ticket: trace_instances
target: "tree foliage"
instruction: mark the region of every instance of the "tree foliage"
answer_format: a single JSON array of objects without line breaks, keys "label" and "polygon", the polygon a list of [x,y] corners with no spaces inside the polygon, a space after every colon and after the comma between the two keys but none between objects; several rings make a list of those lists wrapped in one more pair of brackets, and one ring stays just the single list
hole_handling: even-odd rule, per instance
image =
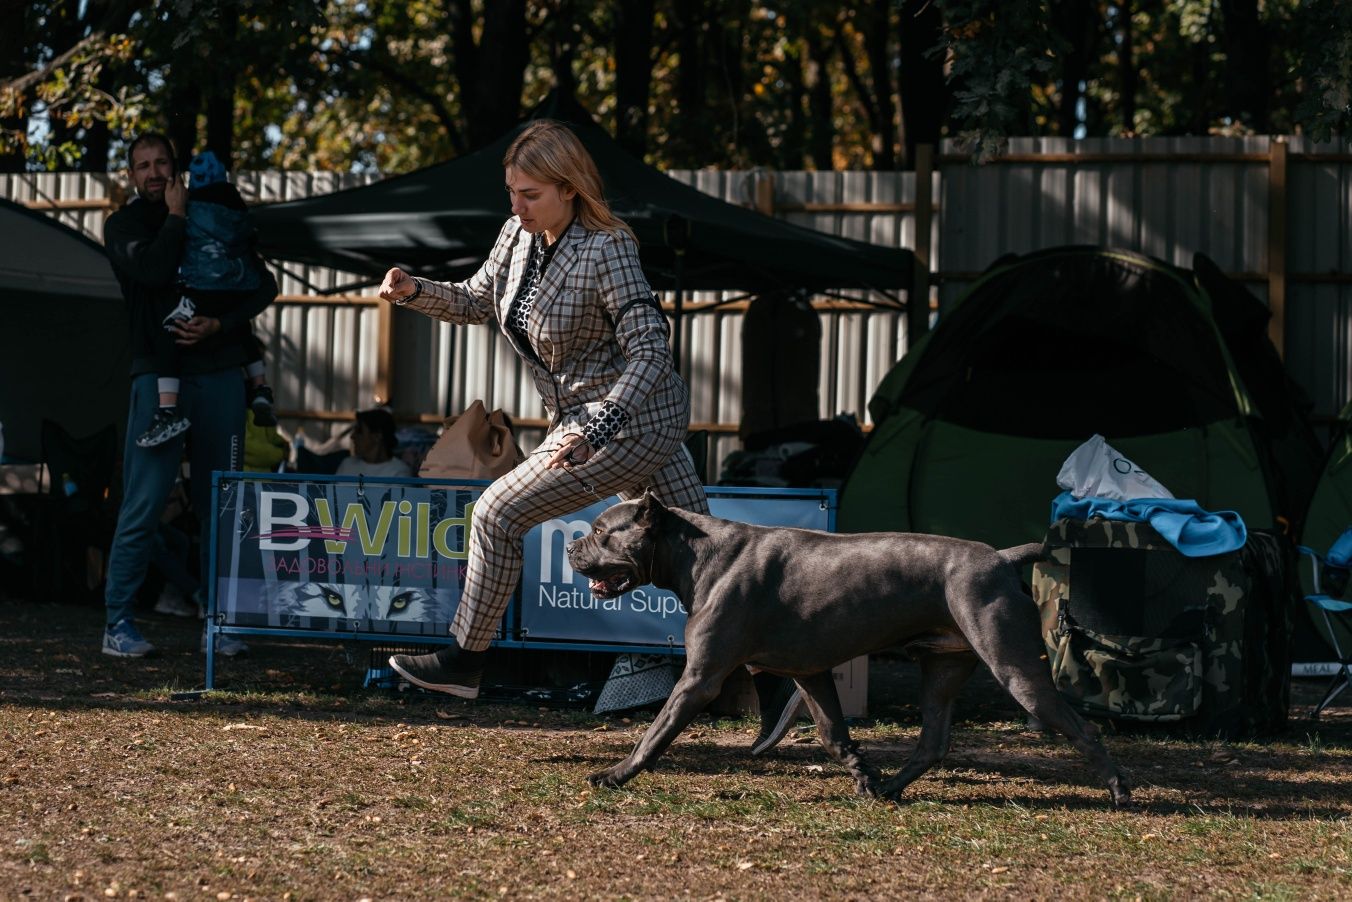
[{"label": "tree foliage", "polygon": [[1308,133],[1323,138],[1346,132],[1352,119],[1352,4],[1342,0],[842,0],[834,5],[804,0],[296,0],[0,0],[0,169],[117,167],[126,136],[150,127],[168,131],[185,154],[208,145],[242,167],[403,172],[463,154],[493,141],[552,88],[573,93],[632,151],[663,167],[894,168],[909,166],[916,145],[954,136],[979,159],[997,154],[1009,135],[1098,135]]}]

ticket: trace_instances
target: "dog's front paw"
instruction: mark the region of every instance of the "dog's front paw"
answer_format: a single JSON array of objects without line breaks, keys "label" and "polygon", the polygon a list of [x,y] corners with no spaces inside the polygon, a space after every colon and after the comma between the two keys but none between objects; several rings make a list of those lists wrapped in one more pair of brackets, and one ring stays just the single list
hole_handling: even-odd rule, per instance
[{"label": "dog's front paw", "polygon": [[1130,785],[1124,777],[1115,777],[1109,781],[1109,790],[1113,805],[1118,810],[1130,810],[1135,809],[1136,805],[1132,798]]},{"label": "dog's front paw", "polygon": [[624,773],[622,766],[618,765],[592,774],[587,779],[589,784],[594,787],[620,788],[628,782],[631,776]]},{"label": "dog's front paw", "polygon": [[907,800],[903,799],[903,794],[908,786],[910,781],[899,781],[895,779],[884,781],[880,786],[876,797],[890,801],[898,805],[902,805],[907,804]]},{"label": "dog's front paw", "polygon": [[882,780],[875,776],[869,775],[856,777],[856,790],[859,795],[874,798],[882,798],[885,792]]}]

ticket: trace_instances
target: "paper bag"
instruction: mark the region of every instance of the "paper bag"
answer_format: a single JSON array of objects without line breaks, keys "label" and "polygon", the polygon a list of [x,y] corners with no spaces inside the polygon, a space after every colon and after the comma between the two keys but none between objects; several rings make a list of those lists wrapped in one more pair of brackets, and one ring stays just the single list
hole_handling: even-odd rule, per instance
[{"label": "paper bag", "polygon": [[418,472],[419,478],[458,479],[494,479],[508,472],[524,459],[501,408],[488,413],[481,400],[476,400],[462,413],[445,421],[442,433],[427,454]]}]

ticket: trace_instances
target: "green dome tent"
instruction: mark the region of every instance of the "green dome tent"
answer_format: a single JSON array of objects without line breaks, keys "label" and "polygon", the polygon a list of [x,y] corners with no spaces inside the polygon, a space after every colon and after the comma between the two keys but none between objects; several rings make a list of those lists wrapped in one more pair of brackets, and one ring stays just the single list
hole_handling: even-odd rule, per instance
[{"label": "green dome tent", "polygon": [[1333,439],[1322,473],[1312,496],[1301,534],[1301,543],[1321,553],[1327,552],[1333,542],[1352,524],[1352,432],[1348,429],[1352,421],[1352,402],[1339,413]]},{"label": "green dome tent", "polygon": [[1266,336],[1267,308],[1198,254],[1191,272],[1136,253],[1068,246],[997,261],[938,324],[882,381],[868,406],[875,424],[865,449],[843,488],[839,524],[846,531],[920,531],[974,539],[1002,547],[1040,539],[1046,531],[1059,468],[1072,450],[1096,432],[1181,498],[1195,498],[1204,508],[1236,510],[1253,528],[1267,528],[1305,508],[1321,457],[1300,396]]}]

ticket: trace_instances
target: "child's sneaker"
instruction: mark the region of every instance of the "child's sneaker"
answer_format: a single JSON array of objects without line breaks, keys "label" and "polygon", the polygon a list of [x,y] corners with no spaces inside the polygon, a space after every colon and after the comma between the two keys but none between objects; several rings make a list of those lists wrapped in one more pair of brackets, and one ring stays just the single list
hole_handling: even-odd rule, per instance
[{"label": "child's sneaker", "polygon": [[266,383],[249,389],[249,399],[248,404],[254,415],[254,425],[262,427],[277,426],[277,419],[274,410],[274,398],[271,388]]},{"label": "child's sneaker", "polygon": [[177,436],[187,430],[190,426],[189,420],[177,412],[177,408],[168,408],[160,407],[156,412],[149,427],[137,438],[136,443],[138,447],[147,448],[155,447]]},{"label": "child's sneaker", "polygon": [[173,326],[180,322],[185,322],[193,318],[196,314],[196,308],[194,302],[186,296],[181,296],[178,305],[164,319],[162,324],[167,331],[171,331]]}]

